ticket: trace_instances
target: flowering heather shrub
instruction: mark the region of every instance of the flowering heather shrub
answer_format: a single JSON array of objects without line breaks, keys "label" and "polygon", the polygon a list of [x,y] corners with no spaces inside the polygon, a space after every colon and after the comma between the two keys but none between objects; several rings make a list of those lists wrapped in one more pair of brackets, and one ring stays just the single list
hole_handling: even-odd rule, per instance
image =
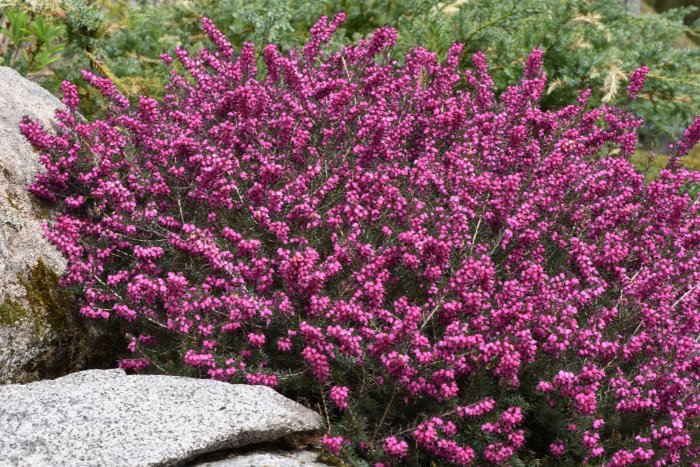
[{"label": "flowering heather shrub", "polygon": [[[64,82],[66,111],[59,111],[60,127],[56,136],[27,120],[21,126],[47,166],[30,190],[57,206],[46,235],[70,260],[63,284],[83,290],[83,315],[99,319],[117,318],[130,323],[133,338],[121,366],[135,371],[179,371],[176,367],[221,380],[274,386],[323,410],[332,424],[322,444],[329,455],[393,465],[404,463],[498,464],[537,460],[568,465],[691,462],[699,457],[700,383],[700,209],[695,192],[700,176],[674,164],[648,185],[629,162],[641,121],[617,107],[587,108],[585,91],[574,105],[548,112],[537,107],[546,81],[538,49],[529,56],[522,81],[495,97],[484,54],[473,55],[473,71],[457,71],[462,46],[453,45],[444,64],[424,48],[412,50],[400,66],[388,56],[397,33],[384,27],[369,39],[331,53],[323,47],[343,19],[342,13],[331,22],[322,17],[303,49],[283,56],[271,44],[263,50],[267,73],[257,71],[252,44],[236,52],[207,18],[201,24],[217,48],[191,55],[181,48],[161,59],[171,66],[171,81],[162,102],[145,97],[132,104],[108,81],[85,72],[84,77],[114,103],[105,119],[85,123],[77,113],[76,86]],[[676,147],[679,157],[700,139],[699,118]],[[631,77],[630,98],[639,94],[647,70],[642,68]]]}]

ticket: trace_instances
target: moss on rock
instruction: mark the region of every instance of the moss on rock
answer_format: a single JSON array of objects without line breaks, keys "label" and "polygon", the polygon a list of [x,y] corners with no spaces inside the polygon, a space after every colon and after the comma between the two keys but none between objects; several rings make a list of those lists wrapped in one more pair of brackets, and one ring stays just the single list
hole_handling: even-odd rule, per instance
[{"label": "moss on rock", "polygon": [[0,325],[10,326],[24,319],[29,319],[35,326],[36,332],[47,331],[62,332],[65,326],[66,314],[77,310],[75,298],[73,294],[59,285],[59,276],[53,271],[40,259],[35,266],[29,268],[26,277],[20,277],[19,282],[26,292],[24,299],[15,299],[7,297],[0,306]]},{"label": "moss on rock", "polygon": [[92,368],[112,368],[116,364],[117,356],[125,349],[126,343],[123,330],[116,323],[106,322],[97,323],[86,319],[79,314],[79,302],[74,293],[59,284],[60,276],[40,259],[34,266],[28,269],[25,276],[17,279],[25,292],[24,297],[14,298],[6,297],[0,305],[0,327],[15,327],[28,324],[34,335],[33,340],[45,350],[24,366],[17,382],[28,382],[32,380],[59,377],[72,372]]},{"label": "moss on rock", "polygon": [[8,192],[7,195],[8,205],[9,203],[10,207],[16,210],[20,210],[19,201],[18,202],[18,197],[15,193],[11,192]]}]

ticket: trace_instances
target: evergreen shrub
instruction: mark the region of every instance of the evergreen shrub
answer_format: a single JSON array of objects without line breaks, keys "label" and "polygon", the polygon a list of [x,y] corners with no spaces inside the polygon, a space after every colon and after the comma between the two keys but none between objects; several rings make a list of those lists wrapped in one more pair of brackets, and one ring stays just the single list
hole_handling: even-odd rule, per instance
[{"label": "evergreen shrub", "polygon": [[[162,101],[145,96],[132,103],[109,80],[85,71],[82,76],[112,103],[101,120],[82,119],[76,85],[66,82],[56,135],[27,119],[20,126],[45,165],[30,191],[54,204],[56,214],[46,227],[47,238],[69,259],[63,285],[81,291],[87,318],[123,320],[132,337],[122,368],[208,377],[224,381],[269,385],[322,411],[329,423],[324,452],[360,465],[493,464],[539,463],[553,465],[656,463],[662,465],[697,460],[700,406],[700,209],[697,192],[700,174],[683,169],[677,162],[700,138],[700,117],[685,132],[668,167],[648,184],[630,161],[642,121],[622,108],[589,105],[590,91],[583,90],[574,104],[544,111],[539,104],[547,85],[540,49],[530,53],[520,81],[497,94],[483,53],[474,54],[468,71],[458,69],[463,47],[455,43],[442,61],[427,49],[413,48],[399,64],[390,54],[398,33],[382,27],[367,39],[332,51],[324,46],[345,18],[341,13],[332,20],[322,17],[301,49],[282,54],[273,44],[261,50],[266,70],[258,70],[253,44],[236,51],[208,18],[202,20],[203,30],[216,47],[191,54],[181,48],[161,57],[171,70]],[[629,78],[628,99],[637,98],[649,70],[642,66]]]}]

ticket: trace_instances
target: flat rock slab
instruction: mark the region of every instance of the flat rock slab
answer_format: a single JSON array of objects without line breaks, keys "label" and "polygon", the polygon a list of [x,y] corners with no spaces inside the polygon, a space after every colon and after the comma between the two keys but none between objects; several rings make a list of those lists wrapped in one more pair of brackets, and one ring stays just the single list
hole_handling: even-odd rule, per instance
[{"label": "flat rock slab", "polygon": [[289,452],[280,451],[270,452],[252,453],[212,462],[197,464],[197,467],[328,467],[328,464],[324,464],[317,461],[318,453],[312,451],[302,450],[303,451]]},{"label": "flat rock slab", "polygon": [[275,440],[295,433],[317,431],[324,426],[320,415],[264,386],[236,385],[216,381],[166,376],[127,375],[121,370],[92,370],[72,374],[62,378],[21,385],[0,386],[0,465],[39,466],[138,466],[181,465],[204,453]]}]

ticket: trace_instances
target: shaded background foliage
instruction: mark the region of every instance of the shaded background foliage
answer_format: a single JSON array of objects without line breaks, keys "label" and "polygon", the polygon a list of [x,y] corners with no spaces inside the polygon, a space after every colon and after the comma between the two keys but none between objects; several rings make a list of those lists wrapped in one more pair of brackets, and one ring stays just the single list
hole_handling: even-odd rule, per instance
[{"label": "shaded background foliage", "polygon": [[700,17],[700,0],[648,0],[649,5],[658,11],[665,11],[676,8],[689,7],[695,7],[694,11],[690,12],[685,16],[684,21],[689,26],[693,25]]}]

